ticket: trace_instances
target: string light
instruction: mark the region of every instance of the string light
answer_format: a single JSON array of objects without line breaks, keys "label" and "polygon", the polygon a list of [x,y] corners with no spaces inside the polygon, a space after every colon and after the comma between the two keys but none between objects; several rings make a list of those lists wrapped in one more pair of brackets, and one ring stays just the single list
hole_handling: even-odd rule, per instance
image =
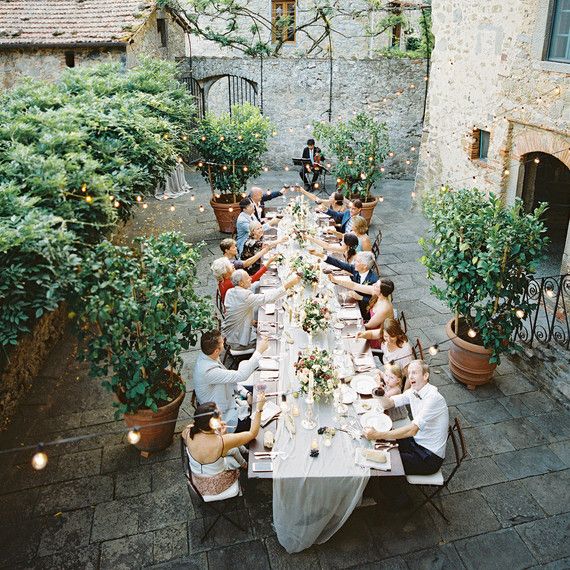
[{"label": "string light", "polygon": [[36,453],[33,455],[31,463],[33,468],[36,470],[41,470],[45,468],[48,462],[48,458],[47,454],[43,450],[42,444],[38,444]]},{"label": "string light", "polygon": [[85,201],[88,203],[92,203],[93,201],[93,197],[89,195],[85,197]]},{"label": "string light", "polygon": [[199,210],[201,213],[204,212],[204,207],[205,206],[201,205],[199,206]]},{"label": "string light", "polygon": [[263,168],[264,172],[268,172],[269,168],[266,166],[264,167]]},{"label": "string light", "polygon": [[120,206],[120,202],[116,200],[115,200],[113,204],[115,208],[119,208]]},{"label": "string light", "polygon": [[289,171],[289,166],[285,166],[284,170],[287,171]]},{"label": "string light", "polygon": [[169,206],[171,207],[169,208],[171,212],[174,212],[175,210],[176,209],[174,205],[171,205],[173,206]]},{"label": "string light", "polygon": [[372,156],[371,156],[367,159],[371,162],[375,161],[374,160],[374,157]]},{"label": "string light", "polygon": [[219,139],[222,143],[225,139],[225,138],[224,136],[220,136]]},{"label": "string light", "polygon": [[536,164],[540,163],[540,159],[538,157],[534,159],[534,161]]},{"label": "string light", "polygon": [[183,162],[183,159],[180,155],[177,159],[178,162],[181,163]]},{"label": "string light", "polygon": [[227,167],[228,169],[227,165],[223,165],[222,168],[224,171],[227,171]]},{"label": "string light", "polygon": [[140,195],[136,197],[136,201],[139,202],[143,201],[142,200],[142,198]]},{"label": "string light", "polygon": [[112,195],[109,195],[108,197],[111,202],[116,198]]},{"label": "string light", "polygon": [[206,136],[202,136],[201,139],[202,141],[206,141]]},{"label": "string light", "polygon": [[384,200],[384,196],[380,195],[379,197],[378,195],[378,200],[379,202],[383,202]]},{"label": "string light", "polygon": [[235,210],[234,209],[233,207],[229,207],[228,211],[231,213]]},{"label": "string light", "polygon": [[238,135],[238,140],[240,140],[240,142],[243,138],[243,136],[242,135]]},{"label": "string light", "polygon": [[503,174],[506,176],[508,176],[510,173],[511,172],[507,169],[505,169]]},{"label": "string light", "polygon": [[408,159],[407,158],[405,162],[407,165],[411,164],[411,161]]},{"label": "string light", "polygon": [[432,356],[436,356],[439,350],[439,348],[437,344],[433,344],[435,345],[430,346],[428,350],[429,352]]},{"label": "string light", "polygon": [[469,328],[468,332],[467,333],[470,338],[475,338],[477,336],[477,332],[472,328]]},{"label": "string light", "polygon": [[85,183],[83,183],[81,187],[81,191],[84,192],[86,192],[87,187]]},{"label": "string light", "polygon": [[217,193],[215,193],[215,198],[218,199],[221,197],[221,194]]},{"label": "string light", "polygon": [[182,138],[183,141],[186,141],[188,139],[187,135],[183,135]]},{"label": "string light", "polygon": [[354,162],[350,159],[347,161],[348,165],[352,165],[353,163]]},{"label": "string light", "polygon": [[145,203],[142,205],[143,209],[147,209],[148,208],[148,204]]},{"label": "string light", "polygon": [[277,131],[275,130],[272,131],[272,136],[276,136],[277,135]]},{"label": "string light", "polygon": [[392,151],[391,150],[388,154],[389,157],[394,157],[394,152]]},{"label": "string light", "polygon": [[554,290],[553,292],[552,286],[548,285],[545,289],[546,289],[546,294],[549,298],[553,298],[555,295]]},{"label": "string light", "polygon": [[248,167],[246,166],[244,166],[243,169],[244,172],[247,172],[248,171]]},{"label": "string light", "polygon": [[520,319],[523,319],[525,315],[525,313],[523,309],[520,308],[515,311],[515,315]]},{"label": "string light", "polygon": [[192,194],[190,198],[191,201],[195,201],[195,194]]},{"label": "string light", "polygon": [[412,191],[411,194],[412,199],[415,199],[417,194],[416,193],[415,191]]},{"label": "string light", "polygon": [[365,173],[361,173],[360,176],[361,179],[364,180],[367,178],[367,177]]},{"label": "string light", "polygon": [[320,184],[317,182],[314,183],[314,188],[317,189],[320,187]]},{"label": "string light", "polygon": [[416,148],[415,146],[412,146],[410,150],[413,152],[415,152]]},{"label": "string light", "polygon": [[385,167],[380,167],[380,171],[383,172],[385,172]]},{"label": "string light", "polygon": [[128,431],[127,435],[127,439],[130,444],[135,445],[139,442],[141,438],[141,434],[138,428],[134,428]]},{"label": "string light", "polygon": [[415,84],[411,83],[413,84],[410,84],[410,88],[413,89],[416,87]]}]

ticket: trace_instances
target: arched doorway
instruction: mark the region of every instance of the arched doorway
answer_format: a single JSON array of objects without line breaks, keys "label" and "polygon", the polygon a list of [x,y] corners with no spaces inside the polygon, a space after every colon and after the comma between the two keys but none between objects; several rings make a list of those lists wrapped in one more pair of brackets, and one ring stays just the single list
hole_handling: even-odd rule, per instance
[{"label": "arched doorway", "polygon": [[547,202],[549,206],[544,218],[547,229],[547,234],[551,241],[548,248],[547,257],[541,264],[537,273],[540,276],[558,275],[566,270],[561,269],[570,219],[570,169],[555,156],[541,152],[532,152],[521,157],[524,167],[524,172],[522,186],[522,197],[526,212],[532,211],[540,202]]},{"label": "arched doorway", "polygon": [[206,110],[215,114],[230,113],[233,105],[247,103],[258,106],[258,86],[257,82],[245,77],[228,74],[213,76],[198,80],[203,87]]}]

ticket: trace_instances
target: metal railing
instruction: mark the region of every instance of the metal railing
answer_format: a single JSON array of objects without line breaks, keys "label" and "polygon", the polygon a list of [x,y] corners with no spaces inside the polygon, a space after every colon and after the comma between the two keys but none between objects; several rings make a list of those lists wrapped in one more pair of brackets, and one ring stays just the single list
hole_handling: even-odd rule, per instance
[{"label": "metal railing", "polygon": [[525,300],[536,304],[535,310],[521,321],[521,326],[515,331],[515,338],[531,346],[536,342],[547,345],[553,341],[566,349],[570,349],[570,325],[568,317],[568,308],[570,304],[570,274],[530,279],[525,294]]}]

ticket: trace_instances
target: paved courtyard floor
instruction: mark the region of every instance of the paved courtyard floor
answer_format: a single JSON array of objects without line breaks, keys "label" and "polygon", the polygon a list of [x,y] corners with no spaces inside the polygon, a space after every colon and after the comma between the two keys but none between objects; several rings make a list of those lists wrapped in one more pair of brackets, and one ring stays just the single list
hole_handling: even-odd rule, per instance
[{"label": "paved courtyard floor", "polygon": [[[211,516],[190,503],[181,469],[178,438],[166,451],[144,460],[122,437],[111,433],[123,424],[114,422],[110,395],[87,376],[87,366],[76,359],[76,339],[71,329],[51,356],[8,430],[0,435],[0,449],[87,433],[98,433],[96,438],[50,449],[48,466],[41,473],[31,470],[28,451],[0,457],[0,568],[96,568],[116,570],[138,568],[292,568],[475,569],[570,568],[570,412],[539,390],[506,359],[498,368],[494,382],[473,392],[454,381],[449,374],[445,349],[431,360],[432,380],[446,398],[451,417],[458,416],[464,426],[469,455],[441,501],[451,523],[447,525],[431,507],[422,509],[411,521],[405,522],[406,514],[368,507],[356,510],[341,530],[326,543],[289,556],[278,543],[271,525],[271,488],[266,483],[230,507],[247,530],[243,533],[222,523],[203,545],[199,539]],[[381,189],[386,201],[378,206],[372,233],[380,226],[383,232],[381,272],[396,282],[395,302],[399,311],[405,311],[411,339],[420,338],[425,346],[445,339],[444,326],[450,315],[429,293],[424,271],[417,260],[421,252],[416,240],[426,227],[419,210],[411,208],[412,181],[384,181]],[[195,201],[188,195],[174,201],[154,202],[124,229],[118,240],[127,243],[133,235],[175,229],[183,232],[191,241],[205,241],[200,292],[211,296],[216,287],[207,266],[219,253],[219,235],[209,204],[209,189],[195,174],[190,179],[196,190]],[[264,174],[261,185],[275,187],[281,182],[295,181],[290,172]],[[190,421],[192,410],[188,397],[182,407],[177,433]],[[191,370],[197,351],[186,353],[183,375],[192,388]],[[444,469],[452,468],[450,453]]]}]

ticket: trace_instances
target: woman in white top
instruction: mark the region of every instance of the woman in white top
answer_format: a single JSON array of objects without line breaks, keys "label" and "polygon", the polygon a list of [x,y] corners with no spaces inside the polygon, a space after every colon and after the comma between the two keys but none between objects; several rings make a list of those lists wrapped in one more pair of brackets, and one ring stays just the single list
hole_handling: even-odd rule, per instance
[{"label": "woman in white top", "polygon": [[187,427],[182,434],[187,450],[193,482],[198,490],[203,495],[217,495],[224,492],[236,482],[239,477],[239,469],[248,467],[238,448],[250,442],[258,435],[263,408],[265,404],[265,395],[260,392],[256,406],[256,412],[253,417],[249,431],[238,433],[226,433],[226,425],[217,406],[213,401],[197,406],[194,418],[194,423]]}]

